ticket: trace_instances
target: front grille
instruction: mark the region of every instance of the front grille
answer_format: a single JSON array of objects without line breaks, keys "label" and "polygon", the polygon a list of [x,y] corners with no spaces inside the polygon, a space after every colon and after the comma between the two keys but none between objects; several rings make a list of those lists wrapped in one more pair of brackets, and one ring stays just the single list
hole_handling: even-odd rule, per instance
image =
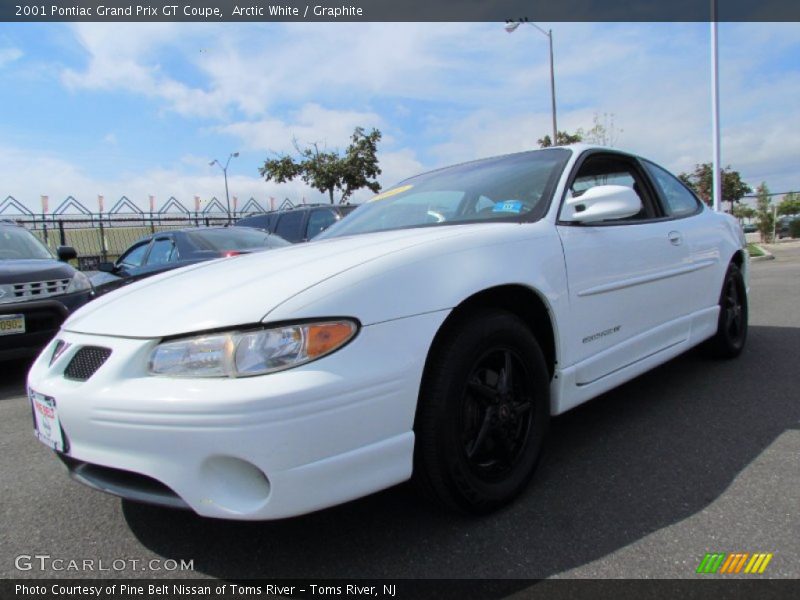
[{"label": "front grille", "polygon": [[13,298],[22,300],[42,298],[65,294],[71,279],[61,279],[13,284]]},{"label": "front grille", "polygon": [[64,376],[67,378],[80,381],[86,381],[101,367],[111,354],[111,349],[102,347],[90,346],[84,346],[78,350],[76,354],[71,359],[64,372]]}]

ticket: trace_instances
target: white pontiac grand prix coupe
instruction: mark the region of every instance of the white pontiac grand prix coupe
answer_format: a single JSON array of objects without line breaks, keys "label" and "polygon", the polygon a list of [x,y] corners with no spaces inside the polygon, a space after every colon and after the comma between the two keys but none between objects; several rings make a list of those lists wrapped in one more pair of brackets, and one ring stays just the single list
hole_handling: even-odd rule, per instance
[{"label": "white pontiac grand prix coupe", "polygon": [[297,515],[353,499],[412,478],[436,501],[466,512],[489,512],[520,494],[533,473],[551,415],[562,413],[704,342],[719,357],[734,357],[742,351],[747,331],[747,254],[742,233],[734,218],[708,210],[678,179],[651,161],[606,148],[573,145],[486,159],[418,175],[375,197],[311,243],[186,267],[137,283],[92,302],[74,314],[34,364],[27,379],[37,438],[55,450],[76,480],[124,498],[193,510],[201,515],[234,519],[271,519]]}]

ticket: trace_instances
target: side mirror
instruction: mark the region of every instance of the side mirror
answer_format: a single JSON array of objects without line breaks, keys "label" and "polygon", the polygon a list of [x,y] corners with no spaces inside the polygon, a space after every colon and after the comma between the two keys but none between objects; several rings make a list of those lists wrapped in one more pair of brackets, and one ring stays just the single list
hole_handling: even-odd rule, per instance
[{"label": "side mirror", "polygon": [[570,222],[587,223],[628,218],[640,212],[642,208],[641,198],[629,187],[617,185],[601,185],[590,188],[580,196],[567,199],[560,220]]},{"label": "side mirror", "polygon": [[76,251],[73,247],[69,246],[59,246],[57,249],[57,255],[59,260],[65,262],[72,260],[77,259],[78,255]]},{"label": "side mirror", "polygon": [[115,269],[114,263],[110,262],[100,262],[97,267],[98,271],[109,273],[113,273]]}]

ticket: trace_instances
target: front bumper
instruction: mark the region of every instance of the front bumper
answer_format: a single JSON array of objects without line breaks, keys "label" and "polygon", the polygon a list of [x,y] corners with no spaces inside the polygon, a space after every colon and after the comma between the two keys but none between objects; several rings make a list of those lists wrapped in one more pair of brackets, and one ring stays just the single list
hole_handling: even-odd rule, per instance
[{"label": "front bumper", "polygon": [[0,304],[0,315],[21,314],[25,316],[26,326],[26,333],[6,335],[0,336],[0,360],[30,357],[35,355],[51,340],[67,317],[78,308],[93,298],[93,292],[89,290],[52,297],[43,300],[35,300],[6,304]]},{"label": "front bumper", "polygon": [[[67,444],[67,462],[75,479],[123,497],[173,506],[185,505],[203,516],[251,520],[281,518],[317,510],[386,488],[411,477],[413,449],[413,423],[419,386],[428,348],[447,312],[439,312],[363,327],[356,338],[343,349],[313,363],[279,373],[239,379],[185,379],[149,376],[145,370],[148,356],[159,340],[119,338],[62,332],[57,337],[72,345],[48,367],[55,341],[42,352],[29,373],[28,384],[34,391],[54,398]],[[85,382],[64,378],[64,369],[79,348],[88,344],[112,349],[110,358]],[[148,478],[166,488],[157,490],[145,484]]]}]

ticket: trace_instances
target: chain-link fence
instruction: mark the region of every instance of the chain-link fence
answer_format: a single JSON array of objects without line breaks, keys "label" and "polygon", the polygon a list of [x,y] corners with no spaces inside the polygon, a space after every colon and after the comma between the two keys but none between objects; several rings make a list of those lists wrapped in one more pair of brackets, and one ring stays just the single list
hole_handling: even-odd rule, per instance
[{"label": "chain-link fence", "polygon": [[114,261],[130,246],[142,237],[159,231],[172,230],[193,227],[223,226],[228,223],[227,215],[211,216],[201,214],[177,216],[166,216],[154,214],[133,216],[103,215],[80,217],[27,216],[23,219],[15,219],[17,223],[26,227],[54,251],[60,246],[72,246],[78,252],[78,267],[82,270],[95,270],[100,262]]}]

